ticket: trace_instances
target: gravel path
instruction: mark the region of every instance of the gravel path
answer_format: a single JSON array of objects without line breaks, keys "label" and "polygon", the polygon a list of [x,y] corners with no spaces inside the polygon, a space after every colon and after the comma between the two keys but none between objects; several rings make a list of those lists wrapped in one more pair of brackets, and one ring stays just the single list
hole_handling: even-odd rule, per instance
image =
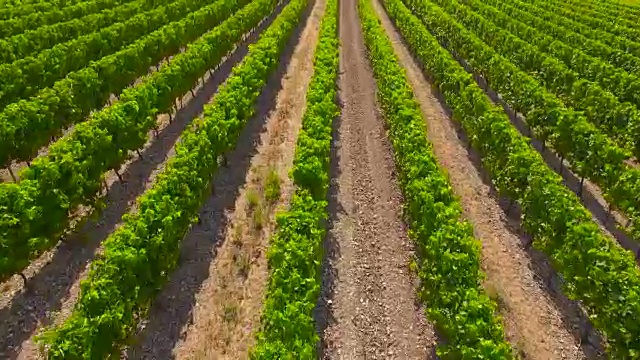
[{"label": "gravel path", "polygon": [[330,209],[339,209],[331,214],[330,242],[339,247],[329,252],[328,272],[335,276],[323,302],[327,307],[328,324],[323,333],[323,357],[329,359],[422,359],[430,357],[436,340],[432,329],[426,320],[417,298],[416,281],[408,266],[413,256],[413,248],[401,218],[401,194],[396,184],[391,148],[385,133],[383,119],[378,115],[375,99],[375,84],[366,56],[357,8],[357,0],[342,0],[340,6],[340,36],[342,44],[340,58],[339,96],[343,102],[342,118],[337,121],[337,134],[335,139],[337,172],[332,180],[335,194]]},{"label": "gravel path", "polygon": [[548,293],[535,270],[536,265],[522,245],[523,239],[517,232],[517,226],[506,217],[499,204],[491,194],[490,188],[474,164],[475,156],[467,151],[446,111],[440,103],[430,84],[425,78],[378,1],[374,0],[374,5],[388,34],[392,40],[395,51],[405,68],[427,123],[429,137],[439,162],[447,171],[456,194],[460,197],[465,216],[473,223],[476,236],[483,242],[482,266],[487,275],[485,286],[490,294],[499,300],[508,338],[515,348],[527,359],[582,359],[586,356],[563,322],[563,313]]}]

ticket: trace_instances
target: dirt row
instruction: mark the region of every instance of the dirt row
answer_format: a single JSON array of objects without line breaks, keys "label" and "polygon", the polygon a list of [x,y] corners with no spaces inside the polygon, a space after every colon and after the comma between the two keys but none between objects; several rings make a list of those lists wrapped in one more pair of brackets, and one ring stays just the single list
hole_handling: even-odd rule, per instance
[{"label": "dirt row", "polygon": [[401,216],[401,194],[396,182],[391,148],[385,133],[384,124],[376,105],[375,91],[376,87],[366,55],[356,1],[344,1],[340,2],[340,28],[341,49],[340,56],[339,97],[342,104],[341,118],[335,123],[332,185],[330,191],[330,228],[325,253],[328,257],[325,272],[327,277],[322,302],[326,316],[323,326],[323,359],[387,359],[391,358],[424,359],[433,354],[436,339],[433,329],[427,322],[416,293],[417,277],[408,270],[414,251]]}]

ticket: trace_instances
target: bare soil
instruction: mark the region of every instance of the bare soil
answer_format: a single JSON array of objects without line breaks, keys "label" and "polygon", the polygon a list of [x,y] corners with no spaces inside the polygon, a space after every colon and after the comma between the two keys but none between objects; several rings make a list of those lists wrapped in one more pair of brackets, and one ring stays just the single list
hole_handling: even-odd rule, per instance
[{"label": "bare soil", "polygon": [[414,255],[414,250],[401,217],[402,198],[396,182],[392,151],[385,133],[384,124],[376,108],[375,91],[376,85],[366,56],[357,8],[357,1],[350,0],[340,2],[340,36],[342,45],[340,57],[339,96],[343,104],[342,116],[336,122],[332,185],[330,203],[330,217],[331,225],[328,241],[327,258],[325,286],[320,304],[322,316],[320,330],[323,338],[322,357],[328,359],[417,359],[432,358],[436,339],[433,329],[427,322],[417,296],[417,278],[409,269],[409,264]]},{"label": "bare soil", "polygon": [[563,321],[562,311],[548,294],[535,271],[533,261],[523,246],[524,239],[518,233],[493,196],[489,185],[483,181],[483,176],[474,164],[473,155],[468,152],[464,143],[459,139],[456,128],[431,85],[424,76],[379,2],[374,0],[375,8],[382,19],[382,23],[391,39],[396,53],[406,70],[427,124],[428,134],[440,165],[447,171],[453,187],[463,206],[465,216],[473,223],[476,235],[482,242],[482,266],[487,275],[485,286],[489,295],[496,299],[500,305],[500,311],[504,318],[508,341],[527,359],[582,359],[586,356]]},{"label": "bare soil", "polygon": [[[297,42],[284,76],[278,80],[281,89],[277,95],[274,109],[266,117],[265,131],[261,134],[255,155],[246,152],[244,160],[251,163],[232,207],[222,209],[224,220],[205,229],[195,229],[185,241],[208,244],[219,248],[207,250],[217,253],[207,268],[207,276],[195,293],[195,305],[190,311],[190,320],[179,329],[181,336],[173,348],[165,346],[176,342],[165,338],[168,334],[160,329],[152,329],[146,335],[140,347],[134,350],[134,358],[155,358],[171,352],[173,358],[219,359],[246,359],[253,342],[254,332],[259,325],[263,298],[268,275],[266,252],[269,240],[275,229],[275,212],[286,207],[293,192],[293,185],[287,175],[293,161],[295,145],[306,103],[305,97],[313,70],[313,57],[318,38],[319,23],[325,9],[325,1],[319,0],[315,4]],[[171,302],[151,316],[167,321],[172,321],[168,310],[181,305],[176,300],[161,295],[160,301]],[[268,199],[265,190],[274,179],[269,175],[273,172],[277,173],[281,191],[279,199]],[[218,188],[210,202],[214,204],[222,204],[227,190]],[[230,164],[234,166],[235,161],[231,159]]]},{"label": "bare soil", "polygon": [[98,212],[87,208],[78,210],[78,218],[83,218],[58,246],[34,260],[24,272],[27,278],[26,288],[18,275],[0,284],[0,358],[34,359],[40,357],[34,338],[45,326],[61,323],[70,314],[78,298],[80,281],[85,278],[91,261],[101,250],[101,243],[120,225],[123,214],[136,208],[135,199],[151,186],[156,176],[164,167],[174,152],[174,147],[182,131],[201,113],[204,106],[227,77],[233,66],[241,60],[248,50],[248,45],[256,40],[259,33],[274,19],[272,15],[246,38],[244,42],[212,72],[205,75],[193,89],[182,98],[181,104],[171,122],[168,114],[161,114],[158,118],[158,132],[150,131],[148,141],[140,151],[141,156],[135,155],[118,170],[123,182],[112,170],[106,175],[108,192],[104,197],[105,207]]}]

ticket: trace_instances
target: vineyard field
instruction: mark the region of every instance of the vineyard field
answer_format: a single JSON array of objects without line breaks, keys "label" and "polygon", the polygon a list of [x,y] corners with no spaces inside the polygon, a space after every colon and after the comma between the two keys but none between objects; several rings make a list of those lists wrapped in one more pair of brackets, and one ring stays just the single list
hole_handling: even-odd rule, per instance
[{"label": "vineyard field", "polygon": [[0,319],[0,359],[497,359],[640,359],[640,140],[640,3],[623,0],[0,0]]}]

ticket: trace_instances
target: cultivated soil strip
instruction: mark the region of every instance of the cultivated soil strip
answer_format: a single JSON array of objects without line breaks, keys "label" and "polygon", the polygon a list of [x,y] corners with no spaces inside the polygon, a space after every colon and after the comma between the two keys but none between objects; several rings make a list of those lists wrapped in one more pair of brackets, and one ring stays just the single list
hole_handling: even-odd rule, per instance
[{"label": "cultivated soil strip", "polygon": [[366,55],[357,8],[357,1],[340,1],[340,35],[341,41],[339,95],[343,104],[342,117],[338,121],[335,142],[337,157],[337,177],[332,180],[336,196],[330,209],[337,208],[331,214],[332,227],[328,236],[338,249],[331,249],[338,254],[328,254],[328,267],[336,276],[323,302],[328,306],[328,325],[323,334],[323,357],[329,359],[423,359],[431,357],[436,341],[432,327],[427,322],[417,296],[417,280],[409,269],[409,264],[414,255],[412,245],[401,217],[401,194],[394,177],[395,168],[391,148],[385,133],[384,122],[376,110],[375,91],[376,87]]},{"label": "cultivated soil strip", "polygon": [[374,5],[393,44],[396,53],[405,68],[427,123],[428,135],[440,164],[447,170],[454,190],[460,198],[466,217],[473,223],[476,235],[482,242],[482,266],[487,275],[485,286],[490,294],[498,300],[505,323],[508,340],[528,359],[583,359],[585,355],[579,345],[563,323],[563,315],[540,282],[529,255],[522,247],[522,237],[518,235],[498,203],[490,194],[490,187],[483,180],[463,142],[459,138],[455,127],[413,58],[379,2],[374,0]]},{"label": "cultivated soil strip", "polygon": [[123,182],[112,170],[106,175],[106,182],[109,190],[104,200],[106,205],[97,215],[83,221],[56,247],[34,260],[24,272],[28,279],[27,288],[23,287],[23,280],[16,275],[0,285],[0,358],[36,359],[39,351],[33,337],[46,325],[62,323],[69,315],[78,298],[81,280],[86,277],[90,262],[101,249],[100,245],[120,224],[122,215],[135,208],[135,199],[152,186],[156,176],[164,167],[168,159],[173,155],[176,142],[182,132],[202,111],[204,106],[227,77],[234,65],[238,63],[247,52],[249,44],[255,41],[262,30],[270,24],[283,6],[279,5],[276,10],[246,38],[244,42],[211,73],[207,73],[195,87],[182,97],[181,104],[170,123],[169,114],[161,114],[158,118],[158,130],[149,132],[149,140],[140,151],[141,156],[134,156],[119,169]]},{"label": "cultivated soil strip", "polygon": [[[264,129],[255,129],[254,134],[260,134],[255,155],[245,152],[243,161],[250,162],[242,180],[243,184],[233,199],[228,198],[235,181],[229,181],[220,187],[214,186],[214,194],[208,202],[214,204],[213,217],[222,216],[225,220],[203,219],[204,226],[195,227],[184,242],[209,245],[193,251],[211,253],[202,283],[192,296],[195,303],[192,309],[187,309],[189,320],[180,325],[162,323],[152,324],[138,347],[132,351],[132,358],[152,358],[167,357],[170,352],[177,359],[246,359],[253,342],[253,336],[259,325],[263,298],[268,276],[266,253],[269,240],[275,230],[275,213],[286,208],[294,189],[287,174],[293,162],[296,141],[306,104],[306,93],[313,71],[313,57],[318,38],[319,25],[325,8],[325,0],[317,0],[305,24],[300,25],[301,31],[288,63],[278,84],[270,84],[280,89],[275,100],[265,105],[274,108],[271,112],[263,115]],[[152,317],[171,321],[172,314],[185,304],[165,293],[157,300],[164,304],[153,312]],[[172,334],[155,326],[176,327],[181,339],[174,339]],[[228,166],[237,167],[239,163],[231,155]],[[227,208],[217,208],[229,200],[235,202]],[[187,272],[192,265],[187,263],[179,272]],[[233,172],[221,168],[220,172]]]}]

